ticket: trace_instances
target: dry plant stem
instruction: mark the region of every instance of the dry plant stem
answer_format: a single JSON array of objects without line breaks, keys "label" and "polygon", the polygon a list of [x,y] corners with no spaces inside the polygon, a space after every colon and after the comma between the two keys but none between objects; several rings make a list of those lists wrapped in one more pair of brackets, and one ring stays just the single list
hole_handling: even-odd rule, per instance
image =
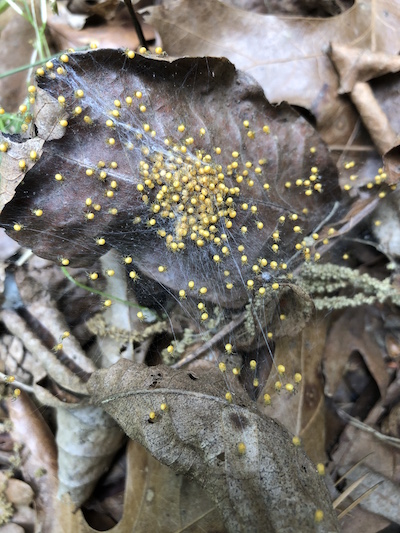
[{"label": "dry plant stem", "polygon": [[9,310],[3,310],[0,315],[1,319],[9,331],[23,342],[24,346],[40,361],[50,376],[54,378],[61,386],[75,393],[86,395],[87,391],[86,386],[77,375],[73,373],[58,360],[55,354],[48,350],[38,337],[30,330],[27,324],[15,311]]},{"label": "dry plant stem", "polygon": [[[28,310],[36,319],[40,321],[53,336],[57,340],[63,332],[68,330],[68,326],[63,315],[52,302],[45,297],[32,302],[27,305]],[[90,373],[94,372],[97,368],[93,362],[88,358],[73,335],[71,335],[62,341],[63,347],[63,351],[69,358],[72,361],[85,372]]]},{"label": "dry plant stem", "polygon": [[[16,379],[11,383],[9,384],[12,386],[17,387],[21,389],[27,391],[25,392],[33,393],[34,391],[33,387],[30,386]],[[8,376],[5,374],[1,372],[0,373],[0,379],[1,379],[5,380]]]},{"label": "dry plant stem", "polygon": [[139,41],[141,45],[147,48],[147,42],[145,38],[141,27],[134,9],[132,5],[131,0],[124,0],[124,2],[128,10],[135,28]]},{"label": "dry plant stem", "polygon": [[353,502],[343,511],[338,515],[338,519],[340,520],[341,519],[353,509],[364,499],[372,493],[379,485],[383,483],[383,481],[381,481],[377,483],[358,498]]},{"label": "dry plant stem", "polygon": [[336,487],[345,479],[361,464],[371,455],[372,455],[373,452],[372,452],[368,454],[361,459],[345,472],[334,484],[335,488]]},{"label": "dry plant stem", "polygon": [[357,480],[347,487],[345,491],[342,493],[334,500],[333,505],[334,509],[335,509],[350,495],[352,491],[368,477],[368,474],[364,474],[362,477]]},{"label": "dry plant stem", "polygon": [[359,429],[366,432],[373,434],[378,439],[387,443],[395,447],[400,449],[400,439],[386,435],[385,435],[366,424],[349,415],[344,411],[342,409],[338,409],[338,413],[343,419],[347,420],[350,424]]},{"label": "dry plant stem", "polygon": [[187,356],[170,367],[177,369],[187,364],[188,364],[196,359],[205,353],[210,349],[217,343],[221,341],[224,337],[230,333],[240,325],[243,323],[246,317],[246,313],[243,313],[237,317],[230,322],[225,326],[216,334],[209,340],[192,353]]}]

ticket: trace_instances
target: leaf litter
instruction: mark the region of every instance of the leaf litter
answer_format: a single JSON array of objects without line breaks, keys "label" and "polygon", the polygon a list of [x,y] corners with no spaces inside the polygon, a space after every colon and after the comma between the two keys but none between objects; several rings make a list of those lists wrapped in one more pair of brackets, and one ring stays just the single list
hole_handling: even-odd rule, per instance
[{"label": "leaf litter", "polygon": [[[323,409],[321,412],[321,402],[317,402],[317,406],[311,408],[311,413],[310,411],[311,419],[312,420],[320,420],[324,418]],[[297,367],[298,370],[300,366],[299,362],[302,360],[304,347],[302,351],[300,348],[300,353],[297,355],[289,356],[289,362],[287,363],[286,363],[287,359],[284,357],[283,361],[284,360],[286,364],[288,368],[291,361],[291,357],[292,358],[296,361]],[[384,364],[382,367],[381,361],[378,365],[380,369],[379,371],[381,376],[381,390],[382,392],[385,388],[387,386],[382,383],[386,383],[385,378]],[[78,522],[74,522],[75,526],[71,526],[74,527],[78,527],[82,528],[82,531],[87,529],[92,531],[92,529],[85,525],[84,524],[84,520],[82,516],[80,517],[82,518],[78,518]],[[321,452],[325,451],[324,450],[324,446],[321,443],[322,438],[323,440],[323,436],[322,421],[318,422],[318,429],[321,441],[318,437],[319,444],[321,444]],[[67,254],[63,255],[65,254],[60,255],[57,249],[50,258],[57,261],[60,261],[60,258],[65,258]],[[340,142],[338,141],[343,142],[343,139],[346,139],[345,143],[346,141],[347,143],[346,135],[338,136],[336,131],[336,133],[332,134],[331,140],[334,139],[334,140]],[[17,171],[13,173],[13,176],[11,172],[11,174],[13,179],[17,179],[17,180],[26,178],[25,177],[25,173],[21,173]],[[316,370],[308,369],[310,372],[310,376],[311,378],[313,371],[318,372],[318,356],[313,353],[315,356],[315,368],[313,364],[313,368]],[[28,162],[28,156],[30,152],[28,152],[27,147],[26,149],[23,156],[18,155],[14,156],[14,165],[16,160],[20,157],[26,157],[26,158]],[[8,196],[7,200],[12,197],[13,192],[15,189],[15,187],[11,187],[11,190],[8,191]],[[301,401],[302,396],[304,392],[300,387],[300,396],[299,394],[300,405],[303,404],[304,406],[304,402]],[[64,115],[63,114],[58,112],[57,115],[57,119],[58,121],[62,120]],[[55,122],[56,131],[58,130],[58,134],[56,133],[56,136],[61,134],[62,130],[60,129],[56,123]],[[46,127],[45,129],[41,131],[44,131],[44,138],[47,135],[46,143],[48,141],[52,142],[46,133]],[[93,262],[99,255],[96,249],[96,251],[91,259],[92,259]],[[283,349],[281,353],[285,354],[285,348],[284,350],[285,343],[284,338],[281,345]],[[389,53],[396,53],[397,51],[392,50],[388,50],[385,48],[384,52]],[[361,213],[360,220],[362,220],[365,216],[366,211],[365,210],[363,214],[362,210]],[[54,109],[57,104],[54,100],[54,96],[53,95],[53,100],[49,103],[53,104]],[[303,342],[305,347],[307,347],[307,337],[304,337],[304,338]],[[300,407],[296,407],[293,409],[298,409],[298,413],[300,414],[302,413],[301,409],[303,409]],[[305,435],[305,446],[307,447],[308,446],[312,447],[312,444],[308,445],[307,444],[307,438]],[[55,217],[54,214],[55,212],[53,209],[51,217],[52,221]],[[91,253],[95,247],[91,246],[87,246],[87,249],[91,249]],[[253,346],[249,346],[249,349],[257,350],[257,347]],[[287,421],[288,419],[289,418],[287,414],[283,414],[282,417],[284,417]],[[374,357],[377,361],[379,359],[379,355],[377,356],[375,351]],[[277,393],[276,397],[276,401],[280,401],[281,399]],[[34,237],[32,242],[36,242],[36,243],[39,247],[41,245],[37,243],[37,238],[36,240]],[[146,273],[147,275],[147,264],[143,269]],[[318,119],[318,112],[315,111],[315,109],[312,109],[315,114],[316,114]],[[374,42],[375,35],[371,34],[372,36],[372,42]],[[11,220],[11,217],[10,218],[11,221],[10,224],[15,224],[15,220]],[[317,378],[317,383],[319,383],[320,388],[321,380]],[[72,205],[70,204],[73,203],[73,200],[69,200],[68,205]],[[279,341],[276,348],[278,350],[277,355],[279,352]],[[335,91],[332,91],[332,95],[336,98]],[[152,276],[157,278],[157,273],[153,273]],[[6,141],[10,141],[10,146],[14,141],[10,139]],[[31,164],[29,163],[27,171],[28,169],[30,172]],[[320,125],[322,124],[323,126],[324,121],[320,119]],[[212,302],[213,295],[211,295],[207,296],[211,299]],[[293,348],[292,348],[295,353],[299,349]],[[78,160],[82,157],[81,152],[79,156],[78,155]],[[348,220],[350,221],[350,226],[351,224],[351,216],[349,216]],[[64,245],[68,246],[68,242],[64,241]],[[122,249],[118,250],[123,253],[124,253],[125,249],[121,250]],[[321,331],[321,337],[323,337],[323,328]],[[60,140],[62,143],[62,137],[64,137],[65,133],[65,131]],[[341,168],[341,175],[345,174]],[[38,207],[34,205],[33,209],[38,209]],[[293,422],[294,416],[293,418],[293,414],[290,418]],[[38,160],[40,163],[40,154],[39,154]],[[39,146],[39,152],[41,151],[41,146]],[[78,262],[77,261],[76,265],[81,264],[83,264]],[[380,44],[382,46],[382,42],[378,40]],[[87,265],[87,267],[91,267],[93,265]],[[358,9],[360,5],[359,2],[357,7]],[[326,137],[328,140],[330,134]],[[170,288],[174,289],[175,288],[170,286],[169,284]],[[129,331],[129,328],[127,324],[126,323],[126,328],[127,326]],[[16,150],[18,148],[11,147]],[[389,101],[386,97],[386,102]],[[283,87],[287,87],[285,86],[291,84],[287,84]],[[31,166],[33,166],[33,167],[37,165],[36,164]],[[46,242],[44,246],[47,246]],[[71,257],[73,258],[73,256],[71,253]],[[307,335],[304,332],[303,335]],[[320,394],[318,398],[321,398]],[[219,295],[218,300],[218,302],[220,297]],[[43,231],[42,233],[42,238],[43,236]],[[146,410],[146,415],[148,414]],[[298,418],[297,420],[297,425],[298,423]],[[122,527],[122,522],[120,524]],[[383,46],[385,46],[384,43],[383,43]],[[309,344],[311,343],[308,340]],[[379,4],[380,8],[381,4]],[[375,39],[375,43],[377,42]],[[328,128],[330,127],[328,124]],[[346,131],[350,131],[349,129]],[[56,138],[53,140],[57,140]],[[29,173],[28,171],[28,175],[29,177]],[[17,189],[17,193],[18,195],[18,191]],[[307,428],[307,424],[306,422],[306,426]],[[68,234],[67,237],[69,238]],[[315,342],[315,338],[314,341],[312,342]],[[285,410],[283,410],[284,412],[285,413]],[[374,7],[376,7],[375,4]],[[125,173],[128,174],[128,172]],[[326,207],[323,208],[326,209]],[[315,411],[312,410],[315,409]],[[315,418],[312,417],[315,416]],[[123,531],[123,529],[120,530]],[[343,99],[342,102],[343,104]],[[320,117],[322,116],[321,114]],[[326,120],[325,123],[326,125]],[[329,120],[328,123],[329,125]],[[12,153],[11,151],[10,154]],[[132,162],[131,165],[132,167]],[[63,204],[66,205],[68,204]],[[61,228],[61,223],[60,226]],[[308,229],[306,232],[307,233]],[[63,248],[66,249],[68,248]],[[329,341],[328,344],[329,346]],[[296,400],[297,402],[297,397]],[[321,414],[322,411],[322,416]],[[78,526],[76,525],[79,524]]]}]

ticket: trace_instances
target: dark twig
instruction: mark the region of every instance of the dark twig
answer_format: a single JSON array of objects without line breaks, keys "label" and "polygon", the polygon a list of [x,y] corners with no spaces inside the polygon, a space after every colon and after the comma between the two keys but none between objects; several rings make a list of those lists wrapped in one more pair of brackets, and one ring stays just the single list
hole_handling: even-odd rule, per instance
[{"label": "dark twig", "polygon": [[148,48],[147,47],[147,42],[144,36],[143,32],[136,14],[131,2],[131,0],[124,0],[124,2],[128,10],[132,20],[141,46]]}]

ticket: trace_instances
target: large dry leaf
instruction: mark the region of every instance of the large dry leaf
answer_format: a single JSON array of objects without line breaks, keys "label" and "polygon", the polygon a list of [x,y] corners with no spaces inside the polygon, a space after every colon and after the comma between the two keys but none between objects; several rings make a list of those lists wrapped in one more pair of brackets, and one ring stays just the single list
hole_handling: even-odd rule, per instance
[{"label": "large dry leaf", "polygon": [[[319,508],[324,511],[324,520],[319,526],[321,531],[339,531],[327,491],[313,464],[301,449],[293,445],[289,434],[280,424],[259,414],[252,403],[239,388],[234,393],[232,404],[225,398],[226,382],[218,370],[203,372],[177,371],[165,366],[149,367],[122,360],[108,370],[101,370],[92,375],[89,385],[94,401],[114,417],[130,437],[145,446],[156,458],[176,471],[195,479],[210,495],[223,515],[226,527],[233,532],[277,531],[282,532],[315,532],[314,512]],[[155,412],[155,418],[150,418],[150,412]],[[160,409],[163,403],[167,409]]]},{"label": "large dry leaf", "polygon": [[376,438],[371,432],[364,431],[349,424],[341,435],[338,446],[333,455],[333,459],[339,474],[343,475],[350,467],[362,460],[362,465],[360,465],[347,476],[347,486],[367,472],[367,478],[351,493],[351,498],[355,499],[376,483],[381,483],[368,498],[362,501],[360,505],[364,508],[395,523],[400,524],[400,509],[398,504],[400,497],[400,490],[398,482],[398,475],[400,456],[399,449],[381,439]]},{"label": "large dry leaf", "polygon": [[[71,55],[67,64],[54,59],[54,68],[63,69],[61,75],[48,71],[38,79],[39,88],[32,132],[45,140],[42,157],[24,174],[24,187],[18,187],[16,196],[3,210],[1,221],[13,237],[39,255],[57,261],[69,261],[71,266],[88,266],[111,247],[132,258],[142,273],[175,290],[186,288],[190,279],[209,290],[204,297],[226,307],[238,307],[247,302],[249,291],[243,281],[255,275],[251,267],[264,255],[269,261],[288,262],[296,252],[295,246],[320,223],[322,212],[326,216],[340,195],[335,170],[326,148],[313,128],[287,105],[271,107],[257,83],[223,58],[184,58],[172,61],[141,56],[129,59],[120,51],[98,50]],[[14,152],[28,141],[12,139],[0,168],[6,182],[20,172]],[[232,290],[211,281],[225,268],[231,273]],[[245,261],[237,245],[245,240]],[[318,168],[312,180],[308,180],[312,167]],[[184,248],[174,251],[169,236],[176,246],[183,244]],[[69,121],[61,132],[60,120]],[[298,216],[296,222],[289,220],[293,212]],[[279,237],[274,240],[271,235],[278,229]],[[279,217],[286,217],[286,223],[279,223]],[[270,249],[280,242],[276,253]],[[296,225],[303,234],[293,230]]]},{"label": "large dry leaf", "polygon": [[200,2],[193,0],[165,0],[162,5],[146,9],[151,15],[145,19],[155,26],[163,41],[164,48],[172,55],[222,55],[227,57],[239,68],[253,75],[264,89],[267,97],[272,103],[284,101],[307,108],[315,115],[324,132],[326,141],[346,144],[357,119],[347,103],[337,96],[338,81],[336,73],[326,54],[331,41],[390,54],[397,54],[400,47],[398,28],[400,23],[400,11],[397,3],[389,0],[357,0],[352,8],[338,16],[324,19],[318,19],[262,15],[233,8],[218,0],[207,0]]}]

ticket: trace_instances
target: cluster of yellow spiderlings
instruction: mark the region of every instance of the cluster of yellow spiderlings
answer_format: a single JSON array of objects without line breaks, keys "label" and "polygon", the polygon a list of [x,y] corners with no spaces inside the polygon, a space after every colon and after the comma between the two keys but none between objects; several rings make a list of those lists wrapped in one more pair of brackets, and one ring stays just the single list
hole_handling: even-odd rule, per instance
[{"label": "cluster of yellow spiderlings", "polygon": [[[169,137],[157,140],[157,133],[146,119],[146,112],[151,103],[146,101],[146,96],[139,88],[112,102],[104,119],[106,146],[113,148],[121,139],[120,127],[126,128],[133,138],[124,143],[124,150],[140,149],[142,154],[138,169],[140,178],[136,186],[139,196],[148,215],[135,217],[132,223],[150,228],[163,240],[169,252],[178,253],[189,248],[209,250],[217,270],[223,272],[226,290],[230,291],[234,286],[229,268],[223,266],[231,255],[235,267],[242,271],[241,277],[249,293],[261,297],[267,293],[264,284],[258,280],[266,268],[276,277],[279,272],[286,277],[287,264],[279,258],[283,224],[292,224],[293,234],[300,236],[292,253],[302,252],[306,260],[311,260],[313,244],[319,240],[319,234],[313,233],[311,244],[302,235],[300,219],[308,215],[308,208],[304,208],[301,214],[283,212],[277,219],[275,228],[269,237],[271,252],[277,256],[269,261],[264,256],[250,263],[247,247],[253,243],[246,241],[249,223],[260,232],[260,239],[265,239],[264,225],[257,202],[251,199],[252,190],[256,183],[261,183],[266,196],[270,187],[262,171],[267,159],[242,162],[239,149],[227,152],[226,148],[215,146],[208,152],[196,148],[196,138],[203,138],[207,132],[205,128],[190,133],[184,123],[179,123]],[[118,205],[114,202],[118,185],[118,161],[100,161],[85,169],[86,176],[99,179],[105,185],[104,196],[107,201],[106,208],[101,200],[88,196],[81,205],[84,216],[89,223],[96,222],[96,214],[105,208],[107,213],[114,216],[118,214]],[[322,191],[321,177],[316,166],[311,166],[309,178],[285,183],[285,189],[298,188],[306,197]],[[76,87],[73,94],[75,100],[69,118],[60,119],[60,126],[67,128],[77,119],[90,126],[94,119],[83,113],[85,92],[81,87]],[[67,74],[70,59],[68,54],[61,54],[58,68],[53,61],[48,61],[44,67],[37,70],[37,77],[48,76],[53,79]],[[178,290],[179,298],[184,300],[189,293],[205,296],[210,287],[196,285],[193,278]],[[270,135],[270,126],[266,124],[258,132],[246,118],[242,124],[244,137],[251,141],[257,135]],[[65,94],[58,94],[57,98],[61,112],[72,106]],[[206,321],[209,317],[204,302],[198,304],[201,320]],[[32,212],[37,218],[45,215],[44,206],[38,206]],[[66,180],[61,168],[53,177],[60,184]],[[98,246],[106,245],[106,239],[100,234],[95,241]],[[70,264],[69,258],[63,256],[58,259],[64,267]],[[158,274],[167,272],[168,264],[159,264]],[[277,291],[281,284],[273,278],[270,287]],[[24,172],[27,167],[26,160],[19,160],[19,168]],[[23,230],[23,224],[16,222],[13,229],[17,232]],[[128,275],[135,281],[140,278],[133,269]],[[133,59],[136,54],[128,49],[125,54],[128,59]],[[98,280],[98,272],[88,274],[92,281]],[[123,258],[126,265],[134,261],[131,256]],[[238,244],[232,235],[240,235],[243,240]],[[313,258],[316,262],[321,256],[315,251]],[[38,155],[32,151],[30,158],[35,161]],[[104,306],[110,306],[113,302],[107,298]],[[128,124],[133,118],[136,125]],[[311,147],[311,155],[317,148]],[[155,53],[163,54],[161,48]],[[144,318],[140,311],[137,317]],[[33,86],[29,93],[35,93]],[[156,150],[148,147],[159,146]],[[239,222],[245,217],[246,223]],[[2,145],[0,149],[8,149]]]},{"label": "cluster of yellow spiderlings", "polygon": [[[111,216],[118,215],[117,193],[120,185],[118,175],[119,161],[112,149],[120,144],[124,137],[119,131],[123,128],[128,141],[122,144],[125,151],[140,150],[141,156],[137,170],[138,179],[135,186],[145,214],[134,218],[132,224],[150,229],[164,242],[169,260],[156,266],[161,279],[173,257],[180,261],[180,254],[194,250],[210,253],[216,271],[210,273],[210,284],[197,284],[192,278],[176,292],[180,300],[195,296],[200,319],[203,324],[210,318],[206,305],[207,294],[212,291],[216,275],[228,291],[232,289],[231,271],[226,266],[228,258],[233,258],[251,300],[253,296],[262,297],[267,294],[266,283],[276,292],[280,287],[280,278],[286,277],[287,265],[280,254],[284,228],[288,227],[298,239],[293,246],[292,254],[300,253],[306,261],[320,259],[320,254],[314,249],[317,243],[327,244],[336,232],[332,227],[321,237],[317,231],[304,237],[302,223],[309,213],[309,208],[305,207],[296,214],[283,208],[268,236],[272,259],[261,257],[249,262],[248,248],[253,244],[246,240],[250,224],[259,232],[260,238],[265,239],[263,219],[256,201],[252,199],[252,190],[256,183],[260,183],[267,198],[270,188],[265,171],[266,158],[261,158],[256,161],[242,161],[240,147],[227,148],[216,145],[207,150],[196,148],[196,141],[208,134],[206,127],[191,132],[184,122],[178,122],[169,136],[158,137],[155,127],[146,116],[152,104],[146,100],[145,90],[137,88],[110,103],[104,117],[104,140],[105,158],[84,169],[86,177],[98,179],[105,186],[102,200],[92,194],[82,199],[82,213],[88,224],[95,224],[98,213],[106,211]],[[284,182],[285,191],[295,191],[307,198],[323,192],[322,179],[317,166],[311,164],[308,179],[299,178]],[[84,112],[85,90],[79,87],[74,90],[74,103],[68,117],[58,120],[61,127],[68,128],[78,120],[91,127],[95,119]],[[36,71],[39,78],[46,75],[54,79],[67,74],[70,61],[68,54],[62,54],[58,68],[52,60]],[[275,391],[294,394],[301,383],[301,373],[294,373],[293,382],[286,381],[284,365],[277,365],[279,379],[275,384]],[[258,130],[246,118],[242,123],[245,138],[251,142],[256,136],[273,134],[268,123]],[[135,262],[133,255],[123,255],[121,260],[128,268],[128,276],[134,281],[140,280],[140,273],[130,268]],[[168,409],[167,403],[163,403],[148,415],[149,422],[156,422]],[[67,95],[59,94],[57,98],[61,113],[71,105]],[[253,375],[253,386],[258,388],[257,361],[251,360],[249,365]],[[60,170],[54,174],[55,183],[64,184],[69,178]],[[46,207],[39,205],[31,212],[36,218],[45,217]],[[374,183],[366,188],[383,183],[387,175],[380,171]],[[63,341],[70,333],[64,332],[53,351],[63,350]],[[236,449],[239,455],[246,455],[246,443],[239,442]],[[106,238],[99,234],[94,241],[100,247],[106,245]],[[88,272],[89,279],[94,282],[99,279],[101,272]],[[27,170],[27,160],[22,159],[17,162],[22,173]],[[59,256],[61,266],[70,266],[69,257]],[[233,354],[234,344],[227,343],[224,348],[227,355]],[[33,105],[35,98],[35,87],[31,86],[29,102]],[[233,367],[232,375],[238,378],[241,373],[241,367]],[[270,405],[273,401],[268,393],[263,396],[265,405]],[[16,233],[24,229],[23,224],[16,222],[13,227]],[[102,273],[110,278],[116,274],[110,267]],[[315,522],[323,520],[323,511],[315,512]],[[228,403],[233,402],[233,395],[229,390],[224,397]],[[135,52],[128,50],[124,53],[128,59],[135,59]],[[34,150],[29,155],[30,161],[37,161],[38,155]],[[219,362],[219,371],[227,373],[226,363]],[[104,300],[104,307],[112,306],[112,298]],[[0,152],[7,152],[7,143],[1,143]],[[302,444],[296,435],[292,440],[295,446]],[[143,321],[146,315],[140,310],[137,317]],[[269,341],[274,337],[270,331],[265,334]],[[175,347],[171,344],[166,351],[171,354]],[[134,115],[135,125],[126,124]],[[311,146],[310,153],[315,154],[317,149]],[[323,464],[317,468],[322,476]],[[22,106],[19,111],[25,114],[27,110]],[[285,320],[285,314],[281,312],[280,319]],[[161,55],[163,50],[157,49],[156,54]],[[263,277],[264,272],[272,274]],[[246,223],[241,222],[246,216]]]},{"label": "cluster of yellow spiderlings", "polygon": [[[15,387],[12,393],[11,400],[14,401],[18,399],[20,397],[21,393],[21,389]],[[7,384],[13,384],[15,381],[15,377],[12,375],[7,376],[7,374],[4,378],[4,382]]]}]

